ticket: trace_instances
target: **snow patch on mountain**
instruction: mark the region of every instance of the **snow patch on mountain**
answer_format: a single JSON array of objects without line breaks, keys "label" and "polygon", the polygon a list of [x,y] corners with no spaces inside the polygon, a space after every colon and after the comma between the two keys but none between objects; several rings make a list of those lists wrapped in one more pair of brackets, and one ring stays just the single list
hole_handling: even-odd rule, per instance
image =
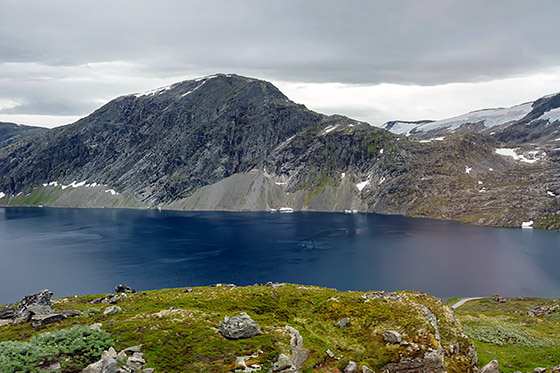
[{"label": "snow patch on mountain", "polygon": [[551,123],[555,121],[560,120],[560,108],[554,108],[549,111],[544,113],[539,119],[547,120]]}]

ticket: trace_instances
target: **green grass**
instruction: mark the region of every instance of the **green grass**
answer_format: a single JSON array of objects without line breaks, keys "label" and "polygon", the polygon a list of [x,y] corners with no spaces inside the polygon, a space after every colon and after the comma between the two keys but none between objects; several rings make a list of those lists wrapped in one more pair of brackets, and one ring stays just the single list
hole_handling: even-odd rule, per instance
[{"label": "green grass", "polygon": [[538,317],[527,317],[527,311],[537,306],[557,304],[558,300],[527,298],[511,298],[504,304],[487,299],[475,300],[468,302],[456,310],[456,317],[461,321],[465,332],[477,348],[479,359],[481,366],[494,359],[499,360],[501,372],[513,372],[518,370],[524,372],[532,372],[535,367],[552,367],[560,364],[560,312]]},{"label": "green grass", "polygon": [[[418,349],[409,354],[404,346],[386,344],[382,337],[383,330],[398,330],[407,341],[437,349],[433,328],[420,313],[420,304],[427,306],[437,317],[443,347],[447,348],[452,343],[458,343],[465,352],[469,343],[457,324],[451,322],[449,309],[438,299],[422,293],[400,292],[403,301],[387,301],[377,298],[366,300],[361,298],[362,292],[339,292],[333,289],[292,285],[286,285],[277,289],[263,286],[241,287],[230,289],[223,287],[197,287],[190,293],[182,293],[181,289],[168,289],[136,293],[118,304],[124,311],[110,317],[103,314],[104,305],[92,305],[88,302],[96,296],[76,297],[54,305],[56,309],[77,309],[85,312],[84,316],[68,319],[36,331],[28,324],[0,328],[0,341],[15,340],[26,341],[39,332],[68,328],[74,325],[88,325],[98,322],[103,324],[102,329],[109,333],[117,351],[141,343],[149,366],[161,372],[187,371],[198,372],[226,372],[234,369],[236,357],[258,353],[257,361],[266,371],[281,353],[290,353],[289,336],[284,327],[288,325],[295,327],[303,336],[305,348],[312,352],[304,367],[304,372],[321,371],[343,367],[350,360],[377,370],[390,361],[398,361],[400,356],[419,356],[424,353]],[[263,333],[250,339],[227,340],[218,333],[218,327],[225,315],[231,315],[245,311],[261,326]],[[447,372],[465,372],[468,359],[462,353],[447,357]],[[344,317],[351,317],[351,326],[342,330],[333,324]],[[326,357],[326,348],[344,356],[340,362]]]}]

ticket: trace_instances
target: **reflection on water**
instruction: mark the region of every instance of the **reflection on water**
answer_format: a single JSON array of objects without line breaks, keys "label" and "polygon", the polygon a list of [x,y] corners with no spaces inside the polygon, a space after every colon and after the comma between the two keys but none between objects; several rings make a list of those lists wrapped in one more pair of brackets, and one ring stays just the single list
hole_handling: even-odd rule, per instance
[{"label": "reflection on water", "polygon": [[0,304],[19,300],[25,294],[49,287],[57,296],[109,292],[117,283],[126,283],[138,289],[205,285],[219,282],[243,285],[273,281],[320,285],[346,290],[393,290],[408,289],[428,292],[441,297],[489,295],[496,292],[509,296],[517,295],[558,297],[560,292],[560,273],[556,268],[560,258],[560,233],[535,230],[484,228],[464,226],[457,223],[371,214],[307,213],[282,214],[206,212],[171,212],[150,210],[2,208],[0,214]]}]

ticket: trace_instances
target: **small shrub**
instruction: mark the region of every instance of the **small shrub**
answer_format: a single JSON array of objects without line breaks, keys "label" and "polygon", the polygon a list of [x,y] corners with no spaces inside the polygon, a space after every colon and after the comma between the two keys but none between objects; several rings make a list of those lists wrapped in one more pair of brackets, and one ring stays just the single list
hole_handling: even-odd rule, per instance
[{"label": "small shrub", "polygon": [[47,367],[51,362],[60,361],[65,371],[79,370],[89,364],[99,359],[101,353],[112,345],[109,335],[106,331],[97,331],[84,326],[75,326],[71,328],[39,334],[27,342],[8,341],[0,343],[0,371],[4,373],[36,371],[42,367]]},{"label": "small shrub", "polygon": [[468,336],[482,342],[493,344],[501,347],[508,345],[516,345],[537,348],[541,348],[554,346],[558,344],[556,340],[551,338],[542,338],[535,335],[529,331],[524,329],[521,325],[508,324],[504,322],[497,321],[484,325],[475,324],[469,325],[464,325],[464,330]]}]

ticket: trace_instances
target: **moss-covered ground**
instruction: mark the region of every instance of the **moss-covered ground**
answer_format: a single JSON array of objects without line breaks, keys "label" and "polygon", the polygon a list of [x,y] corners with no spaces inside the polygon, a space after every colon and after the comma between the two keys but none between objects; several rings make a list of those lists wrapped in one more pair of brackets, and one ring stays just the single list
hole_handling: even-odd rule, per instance
[{"label": "moss-covered ground", "polygon": [[[437,316],[442,348],[447,352],[452,344],[459,347],[459,351],[466,351],[470,343],[461,332],[459,323],[452,323],[450,309],[438,299],[424,293],[398,292],[402,300],[372,297],[365,300],[362,292],[339,292],[333,289],[286,284],[280,287],[257,286],[229,288],[225,286],[193,288],[192,292],[183,293],[181,289],[167,289],[135,293],[118,303],[123,311],[115,315],[104,315],[103,310],[109,305],[89,304],[96,296],[74,297],[55,301],[53,306],[56,310],[73,309],[81,310],[85,315],[67,319],[39,330],[33,329],[29,324],[0,327],[0,341],[13,340],[26,340],[41,332],[97,323],[102,323],[102,329],[109,333],[117,351],[141,343],[149,366],[160,372],[226,372],[235,369],[236,357],[258,354],[253,360],[267,370],[281,353],[290,353],[290,337],[284,326],[293,326],[302,334],[305,348],[311,353],[304,366],[304,372],[338,371],[351,360],[377,370],[387,363],[408,356],[422,356],[427,349],[438,347],[434,329],[420,311],[423,304]],[[224,316],[246,311],[262,327],[262,333],[250,339],[226,340],[217,329]],[[395,330],[402,334],[404,340],[418,344],[418,348],[407,352],[406,346],[386,344],[382,336],[383,330]],[[467,372],[467,356],[455,352],[446,357],[447,372]],[[342,329],[333,325],[344,316],[351,319],[350,326]],[[344,357],[339,360],[327,357],[326,349]]]}]

